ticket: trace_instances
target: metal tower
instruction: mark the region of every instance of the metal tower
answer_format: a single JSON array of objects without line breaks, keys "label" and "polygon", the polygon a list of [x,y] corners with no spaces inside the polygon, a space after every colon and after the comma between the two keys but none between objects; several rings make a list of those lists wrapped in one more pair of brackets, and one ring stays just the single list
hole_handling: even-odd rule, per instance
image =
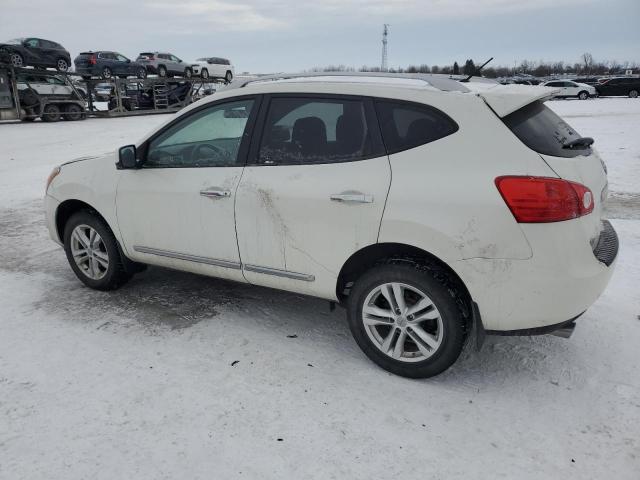
[{"label": "metal tower", "polygon": [[388,69],[387,62],[387,44],[388,30],[389,24],[384,24],[384,26],[382,38],[382,48],[381,71],[385,73]]}]

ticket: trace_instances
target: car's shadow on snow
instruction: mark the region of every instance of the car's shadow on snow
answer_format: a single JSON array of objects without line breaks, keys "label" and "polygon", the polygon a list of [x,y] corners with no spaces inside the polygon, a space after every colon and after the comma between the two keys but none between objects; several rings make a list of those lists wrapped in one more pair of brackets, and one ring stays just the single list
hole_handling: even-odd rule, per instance
[{"label": "car's shadow on snow", "polygon": [[[245,329],[259,328],[273,337],[275,345],[295,339],[303,340],[301,348],[329,350],[321,355],[325,358],[340,358],[332,366],[340,376],[342,369],[356,369],[378,375],[381,371],[361,353],[351,337],[343,308],[329,311],[329,302],[301,295],[160,268],[150,267],[117,291],[109,292],[94,291],[81,284],[69,268],[63,251],[49,240],[43,221],[40,202],[33,202],[17,209],[0,209],[0,269],[34,276],[42,283],[42,288],[34,290],[33,310],[44,311],[68,322],[80,322],[99,329],[109,329],[114,332],[136,328],[150,335],[180,335],[193,327],[218,329],[223,334],[239,326]],[[476,353],[470,341],[456,365],[441,375],[423,382],[455,388],[493,384],[497,386],[514,381],[523,382],[541,377],[552,378],[567,374],[579,347],[562,339],[547,336],[518,338],[488,337],[482,350]]]}]

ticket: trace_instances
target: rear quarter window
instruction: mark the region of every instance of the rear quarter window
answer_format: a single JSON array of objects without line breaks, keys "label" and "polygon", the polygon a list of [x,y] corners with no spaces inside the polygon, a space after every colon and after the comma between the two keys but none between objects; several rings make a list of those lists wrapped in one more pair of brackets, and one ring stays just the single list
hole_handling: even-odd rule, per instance
[{"label": "rear quarter window", "polygon": [[502,119],[506,126],[527,146],[538,153],[552,156],[569,158],[584,155],[589,155],[592,151],[590,147],[562,148],[565,144],[581,137],[577,132],[560,117],[540,101],[536,101],[506,116]]},{"label": "rear quarter window", "polygon": [[443,112],[435,108],[422,104],[407,102],[401,102],[378,100],[375,105],[387,153],[391,154],[406,150],[438,140],[456,132],[459,128],[456,122]]}]

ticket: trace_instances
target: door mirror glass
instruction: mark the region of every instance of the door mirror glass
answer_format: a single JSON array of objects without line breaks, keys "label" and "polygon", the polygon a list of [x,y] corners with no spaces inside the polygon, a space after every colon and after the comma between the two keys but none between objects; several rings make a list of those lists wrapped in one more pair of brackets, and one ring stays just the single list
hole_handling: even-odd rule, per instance
[{"label": "door mirror glass", "polygon": [[124,146],[119,149],[119,161],[117,165],[119,169],[133,169],[137,168],[137,154],[135,145],[127,145],[129,146]]}]

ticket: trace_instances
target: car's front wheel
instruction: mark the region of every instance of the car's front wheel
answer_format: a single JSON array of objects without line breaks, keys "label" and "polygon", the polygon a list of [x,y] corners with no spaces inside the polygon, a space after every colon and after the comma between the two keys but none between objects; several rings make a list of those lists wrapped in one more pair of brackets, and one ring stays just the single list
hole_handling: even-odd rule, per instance
[{"label": "car's front wheel", "polygon": [[233,79],[233,75],[231,71],[227,71],[225,77],[225,82],[230,84]]},{"label": "car's front wheel", "polygon": [[147,72],[146,68],[142,67],[137,70],[137,78],[141,79],[145,79],[147,76]]},{"label": "car's front wheel", "polygon": [[12,65],[15,67],[24,67],[24,60],[22,56],[18,53],[13,52],[10,57]]},{"label": "car's front wheel", "polygon": [[462,350],[467,326],[461,293],[446,272],[436,267],[403,260],[391,260],[369,270],[356,280],[348,299],[348,318],[351,331],[357,343],[368,357],[387,371],[410,378],[422,378],[434,376],[444,371],[456,361]]},{"label": "car's front wheel", "polygon": [[188,79],[192,78],[193,73],[191,68],[185,68],[184,74],[183,74],[185,78],[189,78]]},{"label": "car's front wheel", "polygon": [[205,68],[206,69],[202,69],[201,74],[201,78],[206,80],[207,79],[209,78],[209,73],[207,69]]},{"label": "car's front wheel", "polygon": [[584,91],[580,91],[582,92],[579,92],[578,97],[581,100],[586,100],[590,97],[589,96],[588,92]]},{"label": "car's front wheel", "polygon": [[631,90],[629,93],[629,97],[632,98],[638,98],[639,94],[638,90]]},{"label": "car's front wheel", "polygon": [[111,290],[119,288],[131,278],[131,274],[127,272],[115,238],[111,230],[99,216],[88,211],[82,211],[72,215],[65,225],[64,234],[64,247],[67,258],[72,269],[76,275],[83,283],[91,288],[99,290]]},{"label": "car's front wheel", "polygon": [[67,72],[69,68],[69,65],[65,58],[59,58],[56,63],[56,69],[60,72]]}]

